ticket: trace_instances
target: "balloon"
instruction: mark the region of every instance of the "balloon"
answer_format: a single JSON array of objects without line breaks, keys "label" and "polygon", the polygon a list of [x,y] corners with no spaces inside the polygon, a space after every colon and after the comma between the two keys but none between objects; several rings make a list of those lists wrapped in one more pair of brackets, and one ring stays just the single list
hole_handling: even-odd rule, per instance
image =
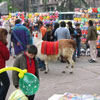
[{"label": "balloon", "polygon": [[30,73],[25,73],[23,79],[22,77],[19,81],[19,86],[21,90],[22,90],[25,95],[31,95],[35,94],[38,90],[39,86],[39,82],[38,78],[34,75]]},{"label": "balloon", "polygon": [[98,10],[99,13],[100,11],[100,7],[99,6],[97,10]]},{"label": "balloon", "polygon": [[9,70],[12,70],[20,72],[19,75],[19,79],[20,77],[19,82],[19,86],[21,90],[22,90],[25,95],[31,95],[35,94],[38,90],[39,86],[39,82],[38,78],[34,75],[30,73],[29,72],[28,74],[26,69],[24,70],[18,69],[20,68],[12,67],[6,67],[8,68],[4,68],[0,69],[0,73],[2,73]]},{"label": "balloon", "polygon": [[97,8],[94,8],[94,12],[97,13]]},{"label": "balloon", "polygon": [[89,8],[88,11],[90,13],[92,13],[92,8]]},{"label": "balloon", "polygon": [[0,69],[0,73],[2,73],[9,70],[12,70],[20,72],[18,76],[20,77],[18,78],[22,78],[23,77],[26,72],[27,74],[27,70],[26,69],[24,70],[18,69],[20,68],[12,67],[6,67],[8,68],[4,68]]},{"label": "balloon", "polygon": [[23,92],[19,89],[18,89],[14,91],[10,96],[8,100],[28,100],[28,99]]},{"label": "balloon", "polygon": [[92,8],[92,12],[95,12],[95,8]]}]

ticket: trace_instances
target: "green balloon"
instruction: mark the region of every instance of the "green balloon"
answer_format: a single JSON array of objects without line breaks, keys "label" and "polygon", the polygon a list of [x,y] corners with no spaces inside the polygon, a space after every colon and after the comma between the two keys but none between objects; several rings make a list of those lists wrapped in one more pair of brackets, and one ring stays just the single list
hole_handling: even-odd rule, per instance
[{"label": "green balloon", "polygon": [[28,19],[28,16],[26,16],[25,19]]},{"label": "green balloon", "polygon": [[31,95],[35,94],[38,90],[39,86],[39,82],[38,78],[34,75],[30,73],[25,73],[23,79],[22,77],[19,81],[19,86],[21,90],[22,90],[25,95]]},{"label": "green balloon", "polygon": [[100,7],[99,6],[97,10],[98,10],[99,13],[100,11]]}]

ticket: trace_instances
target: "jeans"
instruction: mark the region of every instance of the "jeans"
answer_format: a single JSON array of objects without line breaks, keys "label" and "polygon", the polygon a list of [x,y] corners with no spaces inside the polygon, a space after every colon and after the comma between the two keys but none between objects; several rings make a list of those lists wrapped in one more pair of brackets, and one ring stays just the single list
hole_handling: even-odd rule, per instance
[{"label": "jeans", "polygon": [[43,61],[38,58],[37,59],[39,64],[39,68],[41,68],[45,69],[45,65],[44,61]]},{"label": "jeans", "polygon": [[0,74],[0,100],[5,100],[7,94],[10,84],[10,82],[7,72],[4,72]]},{"label": "jeans", "polygon": [[81,44],[81,39],[80,38],[76,40],[77,46],[77,56],[79,57],[80,56],[80,52]]}]

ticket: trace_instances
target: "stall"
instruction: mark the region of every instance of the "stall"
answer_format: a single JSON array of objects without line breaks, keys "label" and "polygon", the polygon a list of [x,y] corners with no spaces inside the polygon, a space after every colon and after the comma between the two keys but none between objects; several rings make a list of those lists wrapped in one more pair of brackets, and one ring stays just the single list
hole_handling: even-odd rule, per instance
[{"label": "stall", "polygon": [[95,95],[84,94],[70,93],[64,93],[63,95],[57,94],[55,94],[48,99],[49,100],[100,100],[100,96],[95,94]]}]

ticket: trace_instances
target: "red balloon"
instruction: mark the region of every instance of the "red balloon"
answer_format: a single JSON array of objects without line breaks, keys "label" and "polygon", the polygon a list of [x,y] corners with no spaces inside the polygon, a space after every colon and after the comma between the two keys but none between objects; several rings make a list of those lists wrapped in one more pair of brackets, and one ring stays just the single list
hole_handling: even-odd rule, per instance
[{"label": "red balloon", "polygon": [[94,8],[94,12],[97,13],[97,8]]},{"label": "red balloon", "polygon": [[92,8],[92,12],[95,12],[95,8]]}]

